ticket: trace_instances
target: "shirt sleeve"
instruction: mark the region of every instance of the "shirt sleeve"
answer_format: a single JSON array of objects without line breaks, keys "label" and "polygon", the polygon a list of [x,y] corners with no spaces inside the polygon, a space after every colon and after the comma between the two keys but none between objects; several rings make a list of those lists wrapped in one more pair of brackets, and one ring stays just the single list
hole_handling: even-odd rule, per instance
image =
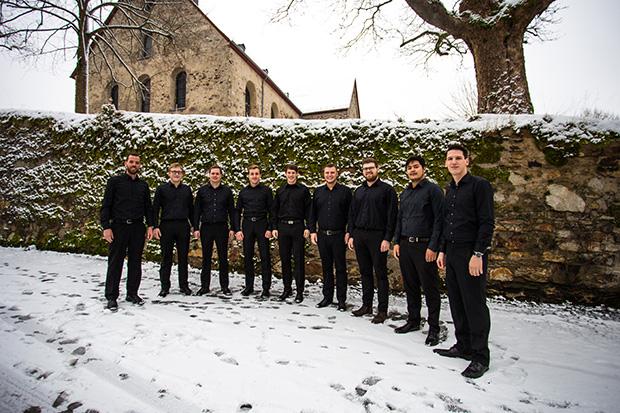
[{"label": "shirt sleeve", "polygon": [[428,246],[429,249],[436,252],[439,250],[440,239],[443,222],[443,216],[442,212],[444,199],[442,190],[438,186],[434,186],[431,192],[431,204],[433,212],[433,218],[434,218],[431,236]]},{"label": "shirt sleeve", "polygon": [[273,194],[271,188],[267,187],[266,188],[266,195],[267,201],[266,199],[267,205],[266,204],[267,210],[266,212],[267,216],[267,230],[270,231],[273,229],[273,218],[272,214],[273,200]]},{"label": "shirt sleeve", "polygon": [[305,186],[304,193],[304,212],[305,228],[309,230],[310,229],[309,224],[310,226],[311,212],[311,197],[309,189]]},{"label": "shirt sleeve", "polygon": [[402,232],[402,200],[403,194],[401,194],[400,201],[396,218],[396,223],[394,235],[393,240],[394,245],[399,245]]},{"label": "shirt sleeve", "polygon": [[234,227],[236,232],[240,231],[241,225],[241,215],[244,207],[243,204],[243,193],[244,189],[241,189],[241,190],[238,195],[234,214],[235,222]]},{"label": "shirt sleeve", "polygon": [[273,229],[278,229],[279,217],[280,192],[279,190],[276,190],[275,195],[273,200],[271,212]]},{"label": "shirt sleeve", "polygon": [[384,235],[383,240],[391,241],[394,235],[398,210],[398,198],[396,193],[391,185],[388,189],[387,222],[386,229]]},{"label": "shirt sleeve", "polygon": [[188,209],[188,220],[194,229],[196,228],[194,225],[194,200],[192,191],[191,187],[188,186],[188,204],[189,202]]},{"label": "shirt sleeve", "polygon": [[353,232],[355,229],[355,222],[357,215],[358,203],[356,198],[358,198],[356,196],[358,189],[357,189],[353,192],[348,215],[348,223],[347,228],[348,226],[347,232],[352,236]]},{"label": "shirt sleeve", "polygon": [[110,222],[111,218],[112,206],[114,198],[115,191],[115,187],[113,178],[109,178],[107,182],[105,191],[100,212],[100,219],[101,225],[104,230],[111,228]]},{"label": "shirt sleeve", "polygon": [[316,233],[316,223],[318,218],[317,215],[316,200],[318,188],[314,191],[312,198],[309,224],[309,228],[311,233]]},{"label": "shirt sleeve", "polygon": [[238,230],[236,215],[236,211],[234,203],[234,196],[232,191],[229,187],[228,192],[227,203],[226,207],[231,229],[235,232],[239,231]]},{"label": "shirt sleeve", "polygon": [[144,209],[146,218],[147,226],[152,228],[154,225],[154,213],[150,194],[150,190],[147,183],[144,182],[145,189],[144,194]]},{"label": "shirt sleeve", "polygon": [[485,252],[490,248],[494,227],[494,217],[493,190],[491,184],[485,180],[481,180],[474,186],[474,193],[478,219],[478,233],[474,247],[474,251]]},{"label": "shirt sleeve", "polygon": [[153,227],[158,229],[160,221],[161,201],[161,196],[162,190],[160,185],[156,190],[153,199],[153,218],[154,216]]},{"label": "shirt sleeve", "polygon": [[200,188],[197,192],[194,204],[194,210],[193,223],[194,231],[195,231],[199,230],[200,226],[200,221],[202,209],[201,202],[201,193]]}]

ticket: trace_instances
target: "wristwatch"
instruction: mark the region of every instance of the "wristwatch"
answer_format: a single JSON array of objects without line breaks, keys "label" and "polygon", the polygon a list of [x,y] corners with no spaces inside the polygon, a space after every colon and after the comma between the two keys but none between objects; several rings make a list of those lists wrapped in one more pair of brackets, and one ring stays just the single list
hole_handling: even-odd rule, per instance
[{"label": "wristwatch", "polygon": [[474,251],[473,254],[475,256],[479,258],[482,258],[484,254],[483,252]]}]

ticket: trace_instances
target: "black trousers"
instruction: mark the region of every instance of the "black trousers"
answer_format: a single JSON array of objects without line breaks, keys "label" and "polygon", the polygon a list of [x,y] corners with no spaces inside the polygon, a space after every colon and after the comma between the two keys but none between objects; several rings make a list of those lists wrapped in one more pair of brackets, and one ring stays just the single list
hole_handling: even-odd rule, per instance
[{"label": "black trousers", "polygon": [[469,262],[473,252],[473,244],[453,244],[449,243],[446,250],[446,281],[452,318],[454,323],[457,348],[466,351],[471,351],[474,360],[488,366],[490,358],[488,344],[488,338],[490,330],[490,317],[488,308],[486,304],[486,289],[488,260],[486,254],[483,258],[483,274],[477,277],[471,276],[469,272]]},{"label": "black trousers", "polygon": [[188,257],[190,241],[190,226],[187,220],[176,220],[174,221],[162,221],[160,225],[161,236],[160,241],[162,259],[160,269],[160,281],[162,290],[169,291],[171,286],[170,278],[173,259],[173,251],[175,244],[177,249],[178,273],[179,288],[188,288]]},{"label": "black trousers", "polygon": [[303,238],[304,224],[300,221],[293,224],[280,223],[278,232],[279,250],[282,267],[282,276],[285,289],[291,289],[293,276],[292,271],[292,257],[294,260],[295,265],[294,270],[294,275],[297,293],[301,293],[304,291],[305,275],[304,246],[304,236]]},{"label": "black trousers", "polygon": [[334,266],[336,273],[336,279],[337,297],[338,303],[344,304],[346,302],[347,284],[346,251],[346,245],[344,242],[344,231],[338,232],[329,236],[323,231],[318,231],[318,247],[322,265],[323,275],[323,295],[326,300],[332,301],[334,294]]},{"label": "black trousers", "polygon": [[269,290],[271,287],[271,282],[272,276],[269,240],[264,236],[267,229],[267,222],[266,217],[253,222],[249,219],[244,219],[242,225],[242,231],[244,236],[243,241],[244,264],[245,276],[245,284],[246,288],[253,289],[255,276],[254,261],[254,247],[256,243],[258,244],[260,259],[262,286],[263,290]]},{"label": "black trousers", "polygon": [[113,240],[109,247],[108,264],[105,287],[105,297],[109,300],[117,300],[119,296],[119,289],[123,265],[126,256],[128,262],[126,290],[128,294],[137,294],[141,280],[141,264],[142,254],[145,242],[145,227],[143,223],[135,223],[133,224],[112,224]]},{"label": "black trousers", "polygon": [[374,295],[374,283],[373,270],[377,280],[378,294],[378,312],[388,312],[389,283],[387,275],[387,256],[388,252],[380,252],[380,246],[383,240],[383,231],[375,231],[357,230],[354,235],[354,243],[355,251],[360,270],[362,285],[362,305],[372,307]]},{"label": "black trousers", "polygon": [[425,258],[428,242],[409,242],[401,239],[400,244],[400,255],[399,262],[405,291],[407,300],[408,316],[408,320],[419,323],[421,319],[421,288],[423,288],[428,312],[428,316],[427,320],[430,328],[439,331],[439,319],[441,299],[440,298],[438,268],[435,262],[426,262]]},{"label": "black trousers", "polygon": [[228,249],[229,231],[227,223],[216,223],[210,224],[202,223],[200,227],[200,232],[202,252],[201,287],[206,289],[210,288],[211,274],[211,262],[213,251],[213,244],[215,243],[217,250],[218,259],[219,277],[220,285],[221,289],[227,289],[229,286],[228,261]]}]

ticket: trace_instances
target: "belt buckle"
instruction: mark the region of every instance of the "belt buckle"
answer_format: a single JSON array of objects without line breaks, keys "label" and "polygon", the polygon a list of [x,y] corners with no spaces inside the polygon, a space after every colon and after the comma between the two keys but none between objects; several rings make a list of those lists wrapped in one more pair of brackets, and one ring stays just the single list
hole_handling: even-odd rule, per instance
[{"label": "belt buckle", "polygon": [[325,234],[328,236],[334,235],[334,232],[330,230],[325,230]]},{"label": "belt buckle", "polygon": [[287,221],[284,222],[288,224],[290,225],[293,225],[294,223],[295,222],[291,220],[287,220]]},{"label": "belt buckle", "polygon": [[409,237],[408,240],[410,243],[414,243],[418,242],[418,238],[416,237]]},{"label": "belt buckle", "polygon": [[256,222],[257,220],[257,218],[255,217],[251,217],[250,220],[252,222]]},{"label": "belt buckle", "polygon": [[124,222],[128,225],[129,225],[133,224],[133,220],[132,219],[128,219]]}]

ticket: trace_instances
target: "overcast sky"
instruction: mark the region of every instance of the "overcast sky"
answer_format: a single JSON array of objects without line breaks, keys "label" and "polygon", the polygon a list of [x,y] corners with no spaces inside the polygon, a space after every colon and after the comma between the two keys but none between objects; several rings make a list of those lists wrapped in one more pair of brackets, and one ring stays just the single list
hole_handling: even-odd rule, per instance
[{"label": "overcast sky", "polygon": [[[411,58],[399,55],[398,42],[385,42],[373,48],[365,44],[345,53],[340,50],[344,42],[334,30],[338,22],[334,14],[320,10],[319,2],[308,2],[309,6],[289,22],[274,24],[269,21],[275,9],[284,0],[201,0],[200,6],[209,16],[233,41],[245,44],[248,55],[262,67],[268,69],[271,77],[303,112],[347,106],[354,80],[357,79],[362,118],[395,119],[443,118],[450,114],[446,107],[452,105],[452,97],[464,82],[474,82],[473,64],[470,55],[462,61],[454,58],[435,58],[427,69],[415,65]],[[562,21],[552,28],[556,41],[536,42],[525,47],[526,66],[532,98],[536,113],[575,115],[585,108],[595,108],[620,115],[620,55],[617,44],[620,34],[620,3],[616,0],[559,0],[559,4],[566,7],[558,13]],[[23,62],[7,53],[0,55],[0,108],[17,108],[74,111],[74,83],[69,77],[75,62],[55,61]]]}]

